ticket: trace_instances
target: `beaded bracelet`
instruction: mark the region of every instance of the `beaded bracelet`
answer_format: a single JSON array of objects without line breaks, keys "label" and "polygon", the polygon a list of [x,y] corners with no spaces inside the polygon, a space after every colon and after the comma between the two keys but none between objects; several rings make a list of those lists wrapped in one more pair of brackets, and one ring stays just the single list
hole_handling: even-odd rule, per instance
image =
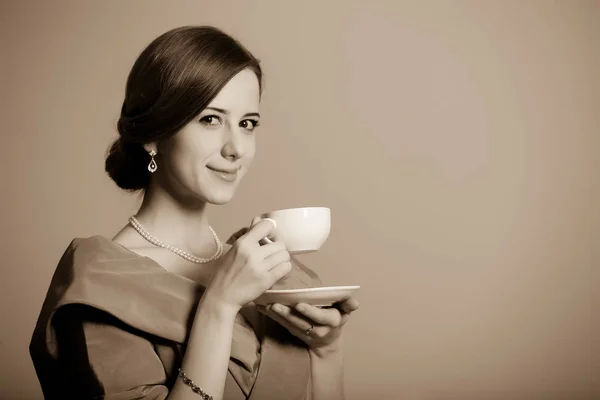
[{"label": "beaded bracelet", "polygon": [[203,400],[213,400],[212,396],[206,393],[199,387],[185,374],[181,368],[179,368],[179,376],[185,384],[191,387],[192,391],[201,396]]}]

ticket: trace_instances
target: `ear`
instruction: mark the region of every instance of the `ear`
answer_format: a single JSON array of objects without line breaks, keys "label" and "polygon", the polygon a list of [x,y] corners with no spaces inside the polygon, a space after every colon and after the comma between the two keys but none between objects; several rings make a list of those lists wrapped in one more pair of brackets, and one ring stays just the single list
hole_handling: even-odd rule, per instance
[{"label": "ear", "polygon": [[157,152],[157,146],[156,142],[150,142],[152,143],[147,143],[143,145],[144,148],[147,153],[150,153],[153,149],[156,154]]}]

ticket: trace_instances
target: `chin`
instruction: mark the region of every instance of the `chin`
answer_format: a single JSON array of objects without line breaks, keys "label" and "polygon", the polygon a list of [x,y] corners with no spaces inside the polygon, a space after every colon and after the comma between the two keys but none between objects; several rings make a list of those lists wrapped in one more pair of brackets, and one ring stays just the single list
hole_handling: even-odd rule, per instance
[{"label": "chin", "polygon": [[232,198],[230,197],[227,198],[223,197],[221,198],[210,198],[206,199],[206,202],[212,205],[225,205],[230,202]]},{"label": "chin", "polygon": [[202,198],[208,203],[214,205],[224,205],[228,203],[233,199],[236,190],[214,190],[208,193],[204,192]]},{"label": "chin", "polygon": [[199,189],[198,193],[205,202],[215,205],[224,205],[230,202],[233,198],[241,181],[242,176],[238,176],[237,180],[233,182],[223,182],[219,180],[215,180],[213,179],[201,182],[198,182],[197,188]]}]

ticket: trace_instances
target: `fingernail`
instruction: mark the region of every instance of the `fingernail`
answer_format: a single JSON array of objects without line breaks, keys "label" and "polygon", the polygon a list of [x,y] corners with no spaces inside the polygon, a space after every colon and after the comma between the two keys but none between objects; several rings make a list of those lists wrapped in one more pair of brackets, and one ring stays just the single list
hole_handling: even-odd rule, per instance
[{"label": "fingernail", "polygon": [[296,309],[299,311],[303,312],[306,311],[306,307],[303,305],[297,305]]},{"label": "fingernail", "polygon": [[272,308],[273,311],[278,312],[278,313],[282,311],[282,310],[281,306],[277,305],[273,305]]}]

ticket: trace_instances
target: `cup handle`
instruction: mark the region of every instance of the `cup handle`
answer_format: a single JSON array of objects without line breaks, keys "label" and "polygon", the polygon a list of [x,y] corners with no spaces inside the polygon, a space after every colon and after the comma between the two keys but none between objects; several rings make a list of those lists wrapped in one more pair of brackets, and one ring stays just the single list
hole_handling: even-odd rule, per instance
[{"label": "cup handle", "polygon": [[[274,228],[277,228],[277,224],[275,220],[271,219],[272,218],[264,217],[262,218],[258,217],[258,221],[256,223],[261,220],[268,220],[272,222],[274,226]],[[260,241],[262,242],[264,241],[265,243],[270,244],[274,243],[269,237],[265,237]]]}]

